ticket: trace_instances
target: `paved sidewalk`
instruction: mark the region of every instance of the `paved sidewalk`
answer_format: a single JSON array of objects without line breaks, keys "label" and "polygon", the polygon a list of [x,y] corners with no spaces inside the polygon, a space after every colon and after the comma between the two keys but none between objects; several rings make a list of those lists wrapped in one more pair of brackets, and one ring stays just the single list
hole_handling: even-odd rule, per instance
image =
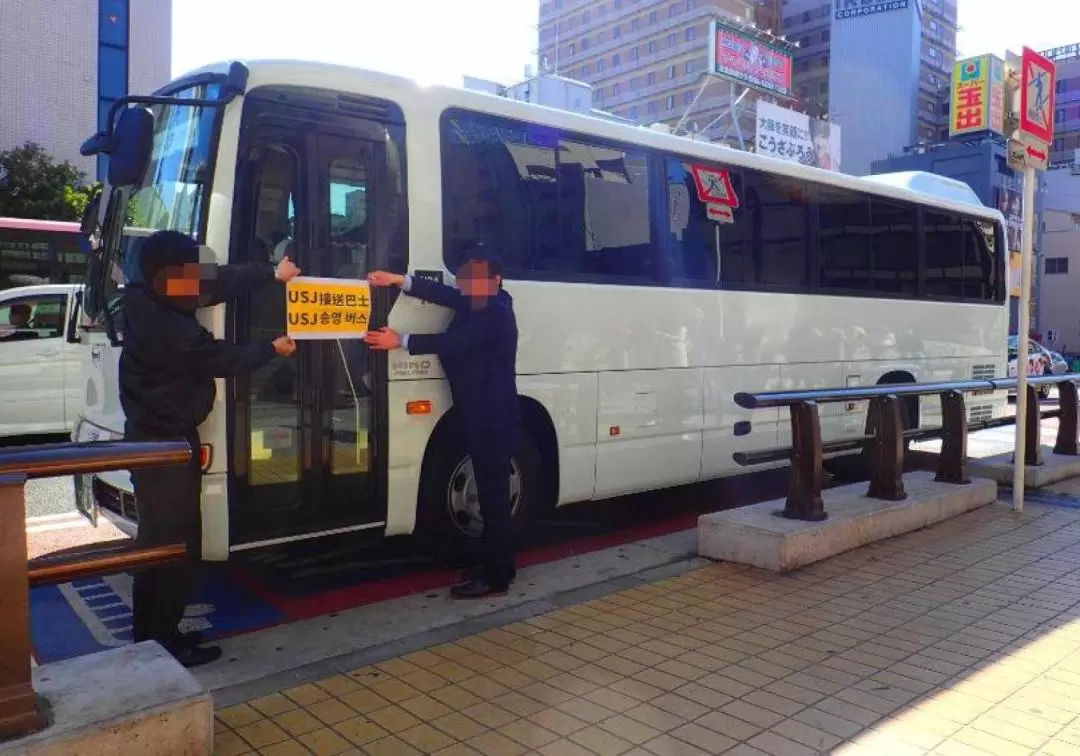
[{"label": "paved sidewalk", "polygon": [[1080,754],[1080,508],[1064,496],[1058,506],[1030,504],[1021,516],[998,504],[921,531],[860,549],[786,576],[723,563],[610,596],[218,711],[218,756],[314,754],[515,754],[665,756],[710,754],[794,756],[831,753],[859,756],[922,754]]}]

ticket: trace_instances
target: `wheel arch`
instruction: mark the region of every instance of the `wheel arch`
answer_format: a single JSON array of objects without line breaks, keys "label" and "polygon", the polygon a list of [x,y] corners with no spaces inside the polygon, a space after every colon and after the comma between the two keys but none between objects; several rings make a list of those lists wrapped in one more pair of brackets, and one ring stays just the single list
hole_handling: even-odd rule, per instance
[{"label": "wheel arch", "polygon": [[[543,466],[543,479],[545,503],[552,506],[557,502],[559,488],[559,458],[557,433],[549,412],[539,401],[530,397],[519,395],[523,430],[530,435],[540,454]],[[452,407],[439,418],[427,442],[421,464],[421,480],[430,466],[430,458],[445,439],[460,430],[460,415],[455,407]],[[424,490],[422,484],[418,490]]]},{"label": "wheel arch", "polygon": [[[912,384],[917,382],[916,377],[907,369],[896,369],[887,372],[879,378],[876,385],[880,386],[889,385]],[[919,396],[904,397],[904,403],[907,409],[910,422],[909,428],[918,428],[921,414]]]}]

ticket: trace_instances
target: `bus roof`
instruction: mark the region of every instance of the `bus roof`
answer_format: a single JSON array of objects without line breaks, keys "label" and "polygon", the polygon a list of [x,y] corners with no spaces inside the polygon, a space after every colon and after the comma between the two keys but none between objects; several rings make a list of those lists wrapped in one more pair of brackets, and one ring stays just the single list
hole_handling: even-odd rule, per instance
[{"label": "bus roof", "polygon": [[[316,88],[382,98],[400,105],[408,118],[411,113],[439,114],[449,108],[466,108],[493,115],[576,131],[632,145],[666,151],[693,160],[720,161],[733,166],[787,176],[792,178],[978,216],[1004,224],[1004,217],[997,209],[985,206],[968,186],[966,193],[957,189],[959,182],[930,174],[888,174],[866,177],[856,177],[666,133],[659,130],[519,101],[483,92],[440,86],[427,86],[398,76],[335,64],[292,60],[241,61],[249,70],[248,90],[274,85]],[[174,92],[179,81],[209,74],[227,72],[232,61],[202,67],[163,89]],[[895,175],[922,177],[903,180],[887,177]]]},{"label": "bus roof", "polygon": [[65,232],[72,233],[79,233],[81,229],[80,224],[75,222],[0,217],[0,229]]}]

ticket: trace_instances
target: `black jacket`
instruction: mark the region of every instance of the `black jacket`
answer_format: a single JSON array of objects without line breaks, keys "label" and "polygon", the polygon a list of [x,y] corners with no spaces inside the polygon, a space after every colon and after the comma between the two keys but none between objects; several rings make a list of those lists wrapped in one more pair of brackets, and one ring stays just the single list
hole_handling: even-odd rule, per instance
[{"label": "black jacket", "polygon": [[[140,284],[126,286],[123,298],[123,341],[119,378],[121,404],[128,422],[145,432],[170,436],[191,433],[208,417],[215,399],[215,377],[230,377],[256,369],[269,362],[277,354],[269,342],[239,345],[217,340],[196,321],[195,311],[182,309]],[[252,264],[218,267],[218,278],[211,283],[211,294],[198,302],[200,306],[211,306],[243,295],[261,285],[275,281],[271,266]]]},{"label": "black jacket", "polygon": [[433,354],[439,357],[449,383],[454,404],[457,408],[469,443],[496,442],[500,439],[512,438],[520,421],[520,409],[516,384],[516,363],[518,332],[510,295],[503,290],[481,310],[472,310],[468,297],[452,287],[413,277],[408,295],[453,309],[455,313],[446,330],[440,334],[409,334],[408,348],[411,355]]}]

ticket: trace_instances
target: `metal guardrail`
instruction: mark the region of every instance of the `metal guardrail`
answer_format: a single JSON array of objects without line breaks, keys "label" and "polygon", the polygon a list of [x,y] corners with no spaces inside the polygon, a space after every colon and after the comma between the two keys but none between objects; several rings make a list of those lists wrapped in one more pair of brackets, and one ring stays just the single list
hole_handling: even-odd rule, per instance
[{"label": "metal guardrail", "polygon": [[[791,468],[788,494],[783,516],[792,519],[816,521],[827,519],[822,498],[824,455],[863,449],[872,458],[868,497],[894,501],[906,498],[902,478],[906,443],[913,440],[942,439],[935,480],[962,486],[970,482],[966,470],[968,432],[1015,424],[1013,417],[968,424],[964,393],[1008,390],[1018,386],[1018,378],[990,379],[946,382],[735,394],[735,404],[745,409],[790,408],[792,446],[733,454],[736,463],[744,466],[790,458]],[[1055,417],[1060,419],[1054,454],[1080,456],[1078,437],[1078,374],[1027,377],[1027,420],[1024,443],[1027,465],[1041,466],[1040,420]],[[866,435],[822,443],[819,406],[826,403],[870,401]],[[904,398],[939,395],[942,408],[942,427],[929,429],[905,429],[904,424]],[[1059,387],[1059,409],[1041,412],[1037,388],[1050,384]]]},{"label": "metal guardrail", "polygon": [[29,590],[32,586],[67,582],[81,578],[155,566],[183,559],[186,553],[185,544],[171,544],[148,547],[126,547],[116,543],[70,558],[50,558],[28,562],[26,529],[25,484],[29,479],[188,463],[194,452],[187,442],[130,443],[126,442],[69,443],[28,447],[0,451],[0,740],[29,734],[43,728],[47,724],[32,687]]}]

